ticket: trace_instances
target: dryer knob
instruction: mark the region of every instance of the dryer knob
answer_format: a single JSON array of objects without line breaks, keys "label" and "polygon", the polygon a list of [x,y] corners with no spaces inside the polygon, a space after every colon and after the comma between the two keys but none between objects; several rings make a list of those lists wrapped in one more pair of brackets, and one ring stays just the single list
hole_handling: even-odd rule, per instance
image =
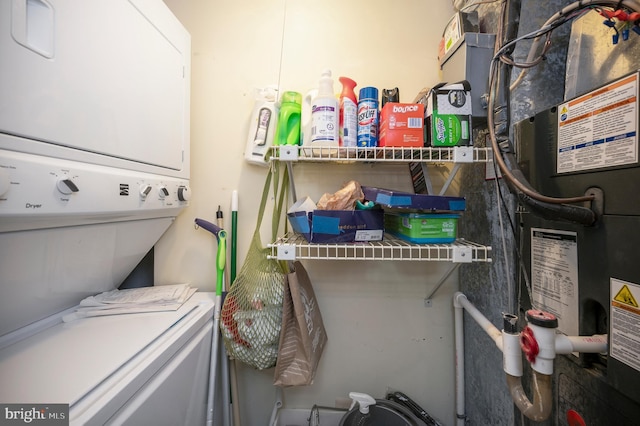
[{"label": "dryer knob", "polygon": [[58,190],[63,194],[68,195],[77,192],[79,192],[79,189],[71,179],[67,178],[63,178],[58,180],[56,185]]},{"label": "dryer knob", "polygon": [[146,199],[146,198],[150,193],[152,190],[152,186],[149,184],[144,184],[140,185],[139,193],[142,200]]},{"label": "dryer knob", "polygon": [[163,199],[169,195],[169,192],[166,186],[162,185],[161,184],[158,188],[158,194],[161,199]]},{"label": "dryer knob", "polygon": [[179,201],[189,201],[189,200],[191,196],[190,190],[188,186],[180,186],[178,189],[178,193],[177,193]]}]

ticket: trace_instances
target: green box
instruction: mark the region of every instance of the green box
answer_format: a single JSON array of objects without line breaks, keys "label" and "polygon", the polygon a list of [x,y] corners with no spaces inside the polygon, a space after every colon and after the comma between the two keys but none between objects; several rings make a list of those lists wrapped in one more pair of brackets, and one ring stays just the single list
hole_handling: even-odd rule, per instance
[{"label": "green box", "polygon": [[437,147],[467,146],[472,145],[472,115],[471,92],[468,82],[463,82],[447,85],[443,84],[435,87],[427,94],[425,114],[428,130],[427,139],[428,145]]},{"label": "green box", "polygon": [[399,238],[413,243],[424,244],[451,243],[455,241],[457,237],[457,223],[460,215],[454,214],[434,214],[412,213],[389,213],[385,212],[385,232],[394,235]]}]

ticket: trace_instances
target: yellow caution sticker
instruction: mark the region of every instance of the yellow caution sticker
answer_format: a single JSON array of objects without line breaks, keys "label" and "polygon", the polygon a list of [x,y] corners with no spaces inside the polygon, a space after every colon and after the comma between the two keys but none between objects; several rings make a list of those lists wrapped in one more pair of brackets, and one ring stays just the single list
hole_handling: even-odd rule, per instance
[{"label": "yellow caution sticker", "polygon": [[636,300],[627,285],[623,285],[614,298],[614,300],[619,302],[633,307],[638,308],[639,306]]},{"label": "yellow caution sticker", "polygon": [[640,297],[640,285],[611,277],[610,280],[610,298],[609,347],[609,355],[613,358],[640,372],[640,310],[635,295]]}]

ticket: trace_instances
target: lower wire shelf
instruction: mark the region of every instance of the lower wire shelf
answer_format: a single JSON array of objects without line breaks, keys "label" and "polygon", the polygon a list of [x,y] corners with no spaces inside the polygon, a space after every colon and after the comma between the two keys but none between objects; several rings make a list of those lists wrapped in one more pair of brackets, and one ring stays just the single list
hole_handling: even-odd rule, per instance
[{"label": "lower wire shelf", "polygon": [[491,247],[482,245],[462,239],[449,244],[416,244],[408,242],[387,234],[382,241],[333,244],[322,244],[310,243],[301,235],[293,232],[285,235],[268,245],[270,253],[267,257],[282,260],[312,259],[321,260],[391,260],[414,261],[444,261],[458,263],[485,262],[491,262]]}]

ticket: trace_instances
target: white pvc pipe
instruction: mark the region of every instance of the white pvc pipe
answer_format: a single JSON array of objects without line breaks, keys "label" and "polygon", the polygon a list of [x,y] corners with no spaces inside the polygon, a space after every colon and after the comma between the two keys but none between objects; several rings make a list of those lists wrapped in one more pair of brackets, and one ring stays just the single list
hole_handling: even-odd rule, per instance
[{"label": "white pvc pipe", "polygon": [[506,374],[516,377],[521,377],[523,374],[523,370],[522,355],[520,343],[520,334],[514,334],[503,331],[502,333],[503,345],[503,369]]},{"label": "white pvc pipe", "polygon": [[[523,414],[535,421],[542,421],[549,416],[551,405],[551,376],[553,365],[553,360],[556,354],[568,354],[573,352],[594,353],[607,353],[608,349],[607,340],[607,335],[579,336],[567,336],[560,334],[555,334],[555,329],[546,329],[536,334],[536,340],[542,345],[541,350],[543,357],[538,356],[536,362],[532,366],[546,362],[550,364],[551,374],[534,373],[534,381],[536,385],[534,390],[534,403],[530,402],[521,385],[522,366],[520,348],[518,343],[519,335],[500,331],[468,301],[467,297],[462,292],[456,292],[453,296],[455,329],[456,387],[456,426],[466,426],[465,402],[464,333],[463,313],[465,309],[477,323],[492,339],[503,354],[503,367],[506,373],[510,391],[514,401]],[[529,325],[532,329],[536,330],[541,327]],[[541,381],[541,387],[537,385],[537,381]]]},{"label": "white pvc pipe", "polygon": [[500,351],[503,351],[502,333],[478,310],[470,303],[465,295],[459,291],[454,294],[454,307],[457,303],[467,311],[478,324],[493,340]]},{"label": "white pvc pipe", "polygon": [[555,349],[557,354],[569,354],[574,352],[591,353],[600,353],[604,354],[608,353],[607,335],[579,336],[569,336],[558,334],[555,339]]},{"label": "white pvc pipe", "polygon": [[456,387],[456,424],[459,426],[465,426],[465,383],[464,376],[465,372],[464,359],[464,334],[463,313],[463,309],[457,300],[457,295],[463,293],[456,293],[454,296],[454,311],[455,317],[454,321],[455,331],[455,349],[456,367],[455,371]]},{"label": "white pvc pipe", "polygon": [[465,309],[482,328],[494,341],[497,347],[502,351],[503,347],[502,340],[502,333],[468,301],[467,297],[462,292],[456,292],[453,299],[455,315],[454,320],[455,332],[456,384],[456,422],[457,426],[465,426],[466,422],[465,405],[465,380],[464,376],[465,372],[464,359],[464,331],[463,312]]}]

